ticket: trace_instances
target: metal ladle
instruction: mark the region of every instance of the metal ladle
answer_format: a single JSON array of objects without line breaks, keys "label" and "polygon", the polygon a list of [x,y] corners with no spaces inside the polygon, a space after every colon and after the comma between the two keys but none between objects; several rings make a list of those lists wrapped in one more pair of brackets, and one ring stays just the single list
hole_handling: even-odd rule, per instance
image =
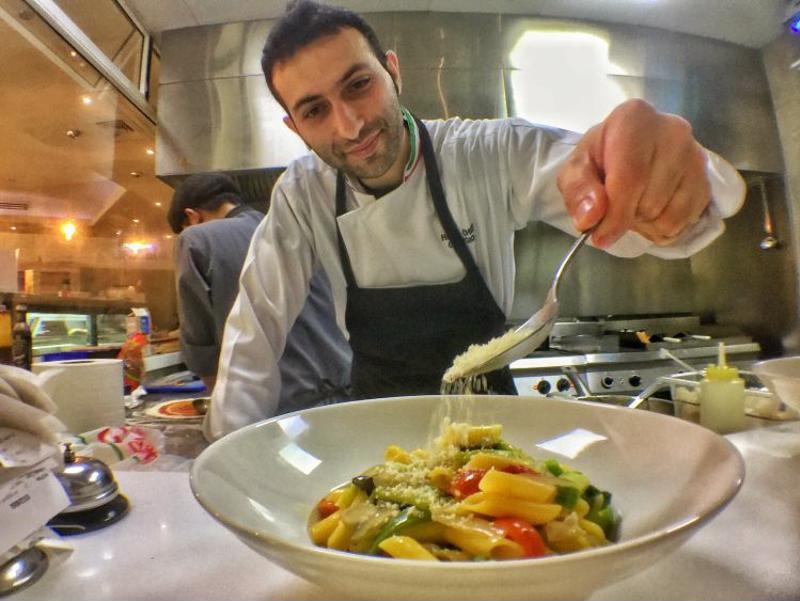
[{"label": "metal ladle", "polygon": [[781,247],[781,242],[778,238],[774,236],[774,232],[772,219],[768,203],[765,184],[763,178],[759,178],[757,183],[759,188],[762,204],[764,216],[764,230],[765,236],[760,242],[759,247],[763,250],[769,250]]}]

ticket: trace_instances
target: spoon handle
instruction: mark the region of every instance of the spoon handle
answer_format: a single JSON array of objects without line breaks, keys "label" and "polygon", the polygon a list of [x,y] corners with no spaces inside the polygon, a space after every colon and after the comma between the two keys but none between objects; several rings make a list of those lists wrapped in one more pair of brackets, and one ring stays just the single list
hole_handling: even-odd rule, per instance
[{"label": "spoon handle", "polygon": [[581,234],[574,242],[572,246],[562,260],[557,268],[552,285],[551,286],[550,292],[554,301],[557,301],[557,293],[562,274],[569,263],[575,254],[586,241],[594,230],[596,226],[593,226]]}]

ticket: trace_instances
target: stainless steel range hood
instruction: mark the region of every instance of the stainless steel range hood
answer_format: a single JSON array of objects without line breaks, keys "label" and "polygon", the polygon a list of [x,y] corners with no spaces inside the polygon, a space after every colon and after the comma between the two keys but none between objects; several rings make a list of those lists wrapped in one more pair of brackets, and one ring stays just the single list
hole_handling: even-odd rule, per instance
[{"label": "stainless steel range hood", "polygon": [[[370,13],[365,16],[386,46],[398,51],[404,83],[402,102],[424,119],[456,115],[478,118],[523,114],[521,98],[512,85],[520,70],[512,51],[524,32],[546,30],[590,33],[607,44],[610,70],[601,74],[627,97],[645,97],[661,109],[683,115],[692,122],[699,140],[743,170],[783,172],[776,124],[762,61],[757,50],[714,40],[642,27],[487,14],[407,13]],[[193,172],[224,171],[233,173],[256,200],[263,200],[278,174],[291,160],[306,152],[303,142],[282,124],[283,111],[268,92],[260,67],[260,53],[272,22],[266,20],[165,31],[162,35],[156,173],[170,184]],[[571,97],[566,101],[587,104],[586,98]],[[536,93],[555,95],[554,89],[542,89]]]}]

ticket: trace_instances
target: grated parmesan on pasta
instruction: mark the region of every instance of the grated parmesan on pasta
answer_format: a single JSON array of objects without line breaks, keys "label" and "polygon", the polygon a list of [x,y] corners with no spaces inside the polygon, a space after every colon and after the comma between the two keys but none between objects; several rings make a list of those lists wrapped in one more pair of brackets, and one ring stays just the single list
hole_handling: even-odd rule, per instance
[{"label": "grated parmesan on pasta", "polygon": [[553,459],[538,461],[503,439],[501,424],[472,425],[443,417],[439,434],[427,447],[408,451],[396,445],[386,447],[383,463],[374,465],[348,483],[333,490],[318,503],[309,520],[309,536],[316,545],[342,551],[393,558],[444,561],[502,560],[529,558],[576,551],[609,544],[617,530],[619,518],[610,504],[611,494],[594,487],[584,474]]}]

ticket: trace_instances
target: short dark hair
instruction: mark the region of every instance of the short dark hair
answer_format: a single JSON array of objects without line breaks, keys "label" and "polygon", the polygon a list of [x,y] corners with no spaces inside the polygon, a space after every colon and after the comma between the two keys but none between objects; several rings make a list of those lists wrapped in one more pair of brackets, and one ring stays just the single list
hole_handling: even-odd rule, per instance
[{"label": "short dark hair", "polygon": [[318,39],[335,34],[347,27],[353,28],[362,34],[369,44],[374,54],[383,67],[389,69],[385,51],[381,45],[375,32],[360,15],[344,8],[322,4],[312,0],[295,0],[287,5],[286,13],[276,22],[270,31],[262,52],[261,65],[269,89],[275,99],[289,112],[288,108],[276,90],[273,83],[273,70],[276,64],[292,57],[300,50]]},{"label": "short dark hair", "polygon": [[227,202],[237,205],[242,204],[241,191],[235,180],[225,174],[217,173],[195,174],[183,180],[175,190],[167,216],[168,221],[172,229],[176,234],[182,231],[185,221],[185,209],[202,209],[212,211],[218,209],[223,203]]}]

